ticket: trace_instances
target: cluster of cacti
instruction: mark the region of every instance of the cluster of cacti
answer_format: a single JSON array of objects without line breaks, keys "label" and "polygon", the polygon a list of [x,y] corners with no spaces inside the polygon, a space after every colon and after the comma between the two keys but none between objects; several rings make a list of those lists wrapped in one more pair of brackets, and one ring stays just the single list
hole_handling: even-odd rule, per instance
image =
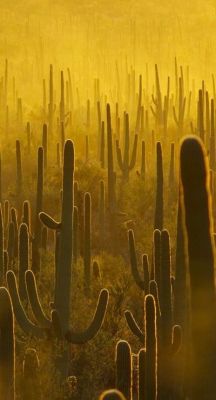
[{"label": "cluster of cacti", "polygon": [[[212,74],[212,90],[207,77],[199,83],[193,66],[179,64],[170,46],[160,45],[160,39],[164,34],[163,18],[160,25],[148,23],[146,32],[130,18],[129,25],[123,23],[124,16],[119,13],[117,21],[113,18],[108,38],[105,33],[110,16],[91,15],[92,3],[87,3],[87,24],[71,13],[51,19],[54,5],[50,4],[46,20],[36,26],[33,16],[26,17],[24,40],[25,55],[17,58],[0,31],[2,54],[7,53],[2,72],[0,62],[0,123],[1,139],[0,162],[0,393],[5,400],[42,400],[46,399],[59,400],[213,400],[215,396],[216,349],[215,284],[216,205],[215,78]],[[174,42],[187,33],[179,19]],[[2,11],[1,26],[9,25],[8,14]],[[119,38],[112,34],[117,23],[122,29]],[[56,44],[50,45],[50,32],[56,31]],[[34,56],[28,40],[34,30]],[[157,63],[152,71],[150,66],[155,57],[153,49],[157,49]],[[140,7],[134,3],[134,16]],[[205,53],[210,64],[209,48]],[[150,3],[144,8],[147,16]],[[170,61],[174,69],[167,68]],[[59,10],[59,1],[54,6]]]}]

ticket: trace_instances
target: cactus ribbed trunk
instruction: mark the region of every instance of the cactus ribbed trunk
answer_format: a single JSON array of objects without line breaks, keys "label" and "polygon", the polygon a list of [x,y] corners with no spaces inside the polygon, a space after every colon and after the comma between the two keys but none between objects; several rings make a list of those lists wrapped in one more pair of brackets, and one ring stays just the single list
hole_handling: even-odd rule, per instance
[{"label": "cactus ribbed trunk", "polygon": [[209,173],[206,161],[206,155],[201,142],[195,136],[184,140],[182,144],[180,157],[181,177],[183,188],[183,199],[188,248],[188,256],[190,277],[191,295],[191,324],[192,346],[193,355],[191,373],[192,371],[192,392],[191,399],[198,400],[204,399],[209,400],[214,399],[216,391],[216,346],[215,285],[214,266],[215,268],[214,251],[212,236],[212,229],[211,204],[209,188]]}]

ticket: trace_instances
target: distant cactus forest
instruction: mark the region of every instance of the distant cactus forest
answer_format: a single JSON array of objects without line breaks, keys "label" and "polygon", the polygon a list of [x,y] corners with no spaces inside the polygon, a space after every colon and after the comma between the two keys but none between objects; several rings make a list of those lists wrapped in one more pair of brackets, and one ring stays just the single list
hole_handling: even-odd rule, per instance
[{"label": "distant cactus forest", "polygon": [[0,0],[0,400],[216,400],[216,75],[216,6],[213,1],[121,0],[110,2],[103,0],[52,0]]}]

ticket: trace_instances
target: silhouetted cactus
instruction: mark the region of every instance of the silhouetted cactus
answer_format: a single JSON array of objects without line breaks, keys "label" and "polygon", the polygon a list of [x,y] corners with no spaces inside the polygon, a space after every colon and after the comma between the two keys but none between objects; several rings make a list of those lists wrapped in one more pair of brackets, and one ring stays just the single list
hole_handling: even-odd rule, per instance
[{"label": "silhouetted cactus", "polygon": [[105,184],[103,180],[101,180],[100,183],[100,190],[99,209],[99,225],[100,241],[102,249],[104,247],[105,235]]},{"label": "silhouetted cactus", "polygon": [[142,179],[145,180],[146,172],[146,157],[145,142],[146,141],[142,140],[141,151],[141,163],[140,174]]},{"label": "silhouetted cactus", "polygon": [[156,310],[155,301],[153,295],[147,295],[145,298],[145,379],[145,398],[150,400],[157,399],[157,345],[158,347],[157,340],[157,329]]},{"label": "silhouetted cactus", "polygon": [[14,328],[13,311],[10,296],[6,288],[0,286],[0,332],[1,336],[0,345],[0,379],[1,395],[3,399],[10,400],[15,400],[15,349]]},{"label": "silhouetted cactus", "polygon": [[175,144],[173,143],[171,143],[171,151],[170,160],[169,177],[169,187],[173,192],[175,180]]},{"label": "silhouetted cactus", "polygon": [[4,263],[4,224],[3,219],[2,206],[0,202],[0,286],[4,285],[3,284],[5,272]]},{"label": "silhouetted cactus", "polygon": [[130,345],[125,341],[120,340],[117,344],[116,349],[116,388],[124,395],[127,400],[131,400],[132,392],[132,369],[131,350]]},{"label": "silhouetted cactus", "polygon": [[216,344],[215,331],[216,327],[215,308],[214,260],[214,254],[212,236],[212,225],[209,189],[209,175],[206,160],[206,156],[201,142],[196,137],[189,137],[184,140],[181,146],[180,160],[181,170],[181,177],[183,188],[183,198],[188,248],[188,257],[190,277],[191,295],[191,327],[193,356],[192,369],[193,380],[192,387],[192,399],[213,399],[216,389],[215,373],[216,363]]},{"label": "silhouetted cactus", "polygon": [[210,131],[210,141],[209,145],[210,157],[210,167],[214,172],[216,169],[216,159],[215,150],[216,152],[215,145],[215,112],[214,99],[211,99],[211,121],[210,126],[211,124]]},{"label": "silhouetted cactus", "polygon": [[30,202],[27,200],[26,199],[23,203],[22,221],[24,223],[28,226],[29,234],[31,231],[31,209]]},{"label": "silhouetted cactus", "polygon": [[112,136],[111,119],[111,115],[110,106],[111,105],[107,104],[107,142],[108,170],[108,206],[110,213],[114,213],[116,210],[116,173],[114,172],[113,159],[113,149]]},{"label": "silhouetted cactus", "polygon": [[27,295],[25,281],[25,273],[29,268],[29,237],[27,224],[23,223],[20,225],[19,232],[19,237],[18,262],[19,282],[19,293],[21,301],[23,301],[27,302]]},{"label": "silhouetted cactus", "polygon": [[154,229],[157,229],[162,230],[163,226],[163,175],[163,170],[162,149],[161,144],[159,141],[157,144],[157,174],[156,195],[155,213],[154,224]]},{"label": "silhouetted cactus", "polygon": [[153,269],[154,273],[153,277],[157,284],[158,288],[158,292],[160,293],[161,283],[161,231],[157,229],[155,231],[154,229],[153,240]]},{"label": "silhouetted cactus", "polygon": [[74,207],[73,222],[73,262],[76,263],[78,258],[78,247],[79,229],[79,218],[78,209],[75,205]]},{"label": "silhouetted cactus", "polygon": [[40,374],[41,374],[40,368],[40,364],[36,350],[33,348],[29,348],[25,351],[25,355],[23,363],[23,370],[22,395],[22,399],[25,400],[40,400],[42,395],[41,390]]},{"label": "silhouetted cactus", "polygon": [[102,121],[101,126],[101,131],[100,148],[100,160],[101,168],[104,169],[105,167],[105,134],[104,121]]},{"label": "silhouetted cactus", "polygon": [[91,197],[89,192],[85,193],[84,202],[84,285],[85,293],[88,295],[90,292],[91,269]]},{"label": "silhouetted cactus", "polygon": [[[65,144],[63,172],[63,188],[62,211],[62,216],[61,223],[58,223],[45,213],[40,213],[40,219],[48,228],[56,230],[59,243],[59,247],[57,244],[56,261],[56,275],[54,299],[54,309],[52,313],[52,323],[56,331],[62,331],[62,338],[66,337],[69,342],[77,344],[86,342],[97,334],[103,322],[106,310],[108,299],[108,293],[105,289],[101,291],[98,301],[98,303],[94,317],[89,327],[83,332],[76,333],[71,329],[69,329],[71,279],[72,257],[73,227],[73,212],[74,208],[73,203],[73,192],[74,186],[73,182],[74,164],[74,148],[71,140],[67,140]],[[35,291],[34,300],[37,305],[37,309],[41,315],[41,308],[39,298],[37,301],[36,291]],[[9,277],[12,281],[12,285],[13,292],[16,296],[13,278],[10,273]]]},{"label": "silhouetted cactus", "polygon": [[130,145],[129,124],[129,117],[128,113],[125,113],[125,128],[124,149],[124,156],[122,156],[122,152],[120,148],[119,141],[118,139],[116,142],[116,148],[118,164],[122,172],[122,175],[123,179],[127,181],[129,178],[129,174],[131,170],[135,167],[137,150],[138,137],[137,133],[134,137],[134,141],[132,153],[130,161]]},{"label": "silhouetted cactus", "polygon": [[44,159],[44,168],[46,171],[47,167],[48,150],[48,137],[47,126],[45,123],[43,126],[42,141],[42,143]]},{"label": "silhouetted cactus", "polygon": [[181,75],[179,78],[179,82],[178,89],[179,87],[178,102],[178,110],[177,112],[175,106],[173,106],[173,112],[174,120],[181,134],[184,126],[184,121],[186,102],[186,98],[184,95],[183,78]]},{"label": "silhouetted cactus", "polygon": [[186,289],[187,272],[186,267],[185,247],[184,232],[182,210],[182,206],[180,196],[180,192],[179,195],[177,217],[177,228],[176,247],[175,270],[175,285],[174,308],[174,320],[176,324],[180,324],[184,330],[187,317],[187,297],[188,297]]},{"label": "silhouetted cactus", "polygon": [[161,339],[164,347],[168,346],[171,341],[173,314],[172,305],[171,282],[171,264],[170,245],[170,241],[169,234],[167,230],[163,230],[161,233],[161,287],[159,297],[160,301],[161,315]]},{"label": "silhouetted cactus", "polygon": [[16,140],[16,164],[17,168],[16,185],[16,190],[18,200],[20,196],[20,194],[22,191],[23,182],[22,165],[21,154],[20,141],[18,140]]},{"label": "silhouetted cactus", "polygon": [[49,104],[48,108],[49,118],[49,131],[52,136],[53,134],[53,128],[54,110],[54,98],[53,81],[53,67],[54,66],[50,65],[50,70],[49,87]]},{"label": "silhouetted cactus", "polygon": [[14,246],[13,253],[15,258],[17,258],[18,254],[18,221],[17,212],[15,208],[13,206],[11,209],[11,221],[13,222],[14,228]]},{"label": "silhouetted cactus", "polygon": [[138,400],[144,400],[145,398],[145,349],[141,349],[138,354]]},{"label": "silhouetted cactus", "polygon": [[15,236],[15,232],[14,223],[12,222],[10,222],[8,232],[7,253],[8,251],[8,263],[10,268],[13,268],[14,266],[14,252]]},{"label": "silhouetted cactus", "polygon": [[36,205],[35,215],[34,228],[34,235],[32,243],[32,268],[33,272],[38,273],[39,273],[40,269],[40,258],[41,236],[41,223],[39,218],[39,214],[42,210],[43,204],[43,192],[44,170],[44,161],[43,148],[39,146],[38,153],[38,163],[37,182]]},{"label": "silhouetted cactus", "polygon": [[134,234],[132,230],[129,230],[128,233],[129,250],[130,254],[130,261],[132,274],[136,283],[141,290],[145,291],[146,294],[148,290],[149,278],[149,266],[148,259],[147,255],[143,255],[142,260],[142,269],[143,277],[142,277],[138,268],[137,256],[136,255],[135,243]]}]

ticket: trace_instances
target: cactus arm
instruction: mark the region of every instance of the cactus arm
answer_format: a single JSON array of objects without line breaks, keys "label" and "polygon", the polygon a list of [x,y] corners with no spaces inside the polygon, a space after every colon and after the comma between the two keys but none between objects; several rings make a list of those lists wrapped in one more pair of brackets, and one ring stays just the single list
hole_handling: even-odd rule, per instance
[{"label": "cactus arm", "polygon": [[129,166],[129,170],[131,170],[135,167],[137,152],[138,137],[137,133],[134,137],[134,141],[132,154],[131,161]]},{"label": "cactus arm", "polygon": [[74,344],[81,344],[85,343],[95,337],[100,329],[103,323],[107,307],[109,295],[108,291],[104,288],[100,293],[96,309],[95,314],[88,328],[84,332],[76,333],[71,329],[67,332],[65,338],[66,336],[67,341]]},{"label": "cactus arm", "polygon": [[127,310],[125,313],[125,316],[128,326],[133,334],[139,338],[142,343],[144,343],[144,335],[141,329],[138,325],[133,315],[130,311]]},{"label": "cactus arm", "polygon": [[119,142],[120,141],[116,140],[116,151],[118,164],[120,169],[123,170],[124,168],[123,169],[123,164],[121,150],[119,146]]},{"label": "cactus arm", "polygon": [[17,321],[22,330],[28,335],[30,335],[34,336],[38,338],[44,338],[45,331],[41,328],[32,323],[28,318],[22,306],[19,295],[17,285],[15,274],[14,275],[13,271],[8,271],[6,276],[7,280],[7,283],[12,302],[14,314]]},{"label": "cactus arm", "polygon": [[99,400],[126,400],[123,394],[117,390],[113,389],[114,390],[108,390],[104,392],[103,392],[99,398]]},{"label": "cactus arm", "polygon": [[145,287],[144,282],[141,278],[138,270],[136,253],[135,249],[135,245],[134,234],[132,230],[129,230],[128,233],[129,248],[130,256],[130,261],[132,274],[136,283],[139,287],[140,289],[144,291]]},{"label": "cactus arm", "polygon": [[180,325],[174,325],[172,331],[172,343],[170,347],[170,351],[172,355],[174,355],[178,353],[181,347],[182,339],[182,330]]},{"label": "cactus arm", "polygon": [[32,310],[34,316],[38,322],[41,327],[45,328],[49,328],[51,325],[51,321],[46,317],[41,305],[38,295],[37,287],[35,278],[34,274],[31,270],[27,270],[25,275],[28,297]]},{"label": "cactus arm", "polygon": [[55,230],[59,230],[61,227],[61,223],[60,223],[56,221],[46,213],[44,212],[40,212],[39,214],[39,218],[40,220],[47,228]]}]

